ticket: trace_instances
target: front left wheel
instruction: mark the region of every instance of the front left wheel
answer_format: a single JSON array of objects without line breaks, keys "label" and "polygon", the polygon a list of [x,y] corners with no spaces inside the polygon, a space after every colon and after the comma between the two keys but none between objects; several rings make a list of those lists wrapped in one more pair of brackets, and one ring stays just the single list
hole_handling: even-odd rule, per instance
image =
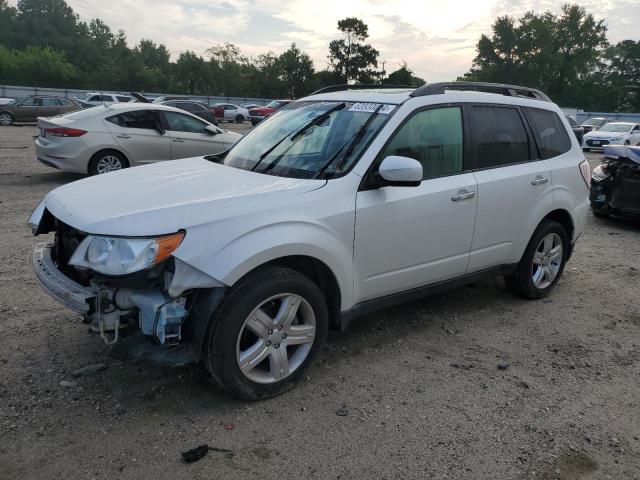
[{"label": "front left wheel", "polygon": [[311,365],[326,338],[328,327],[328,310],[323,294],[314,282],[298,272],[284,267],[274,266],[260,269],[244,278],[231,288],[211,317],[206,342],[204,359],[206,367],[219,385],[237,397],[250,400],[273,397],[291,389]]},{"label": "front left wheel", "polygon": [[239,114],[235,117],[235,122],[238,123],[243,123],[245,119],[245,117],[243,115]]}]

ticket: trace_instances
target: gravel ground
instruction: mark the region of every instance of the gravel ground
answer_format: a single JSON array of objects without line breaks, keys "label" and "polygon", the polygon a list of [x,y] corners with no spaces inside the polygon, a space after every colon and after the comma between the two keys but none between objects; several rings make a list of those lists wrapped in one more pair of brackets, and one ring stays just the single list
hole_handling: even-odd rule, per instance
[{"label": "gravel ground", "polygon": [[[148,363],[120,362],[107,356],[107,349],[78,318],[42,292],[30,270],[30,253],[35,242],[24,222],[46,191],[81,177],[51,170],[35,161],[32,138],[34,126],[0,128],[0,327],[5,339],[0,344],[0,479],[112,479],[309,478],[592,479],[640,479],[640,310],[638,299],[640,280],[640,226],[625,222],[591,218],[560,283],[550,297],[541,301],[523,301],[512,296],[499,278],[357,319],[345,334],[332,334],[315,367],[296,389],[276,399],[254,403],[239,402],[216,390],[200,366],[175,368]],[[184,464],[179,453],[205,443],[234,452],[212,452],[195,464]],[[78,368],[103,363],[107,369],[77,378],[71,375]],[[595,166],[600,155],[589,154]]]}]

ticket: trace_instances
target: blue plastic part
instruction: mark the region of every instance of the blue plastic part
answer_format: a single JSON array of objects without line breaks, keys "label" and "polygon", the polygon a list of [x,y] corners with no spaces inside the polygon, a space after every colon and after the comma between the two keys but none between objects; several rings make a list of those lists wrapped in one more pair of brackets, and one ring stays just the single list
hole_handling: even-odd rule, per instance
[{"label": "blue plastic part", "polygon": [[169,340],[173,343],[177,343],[180,339],[181,333],[181,325],[188,311],[184,308],[185,298],[181,297],[173,299],[161,291],[155,290],[136,292],[131,295],[131,300],[139,308],[139,325],[140,329],[144,335],[153,336],[162,344]]}]

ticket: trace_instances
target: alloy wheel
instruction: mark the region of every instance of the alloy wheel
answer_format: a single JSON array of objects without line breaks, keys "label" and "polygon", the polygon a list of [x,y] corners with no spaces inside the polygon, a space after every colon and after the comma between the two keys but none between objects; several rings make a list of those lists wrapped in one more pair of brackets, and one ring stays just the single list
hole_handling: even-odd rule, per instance
[{"label": "alloy wheel", "polygon": [[13,123],[13,119],[11,115],[9,113],[3,112],[4,113],[0,113],[0,125],[7,126],[11,125]]},{"label": "alloy wheel", "polygon": [[533,257],[532,280],[535,287],[542,290],[546,288],[555,280],[562,265],[563,259],[563,246],[561,237],[556,233],[550,233],[543,238],[535,252]]},{"label": "alloy wheel", "polygon": [[99,174],[107,173],[113,171],[119,170],[123,168],[121,160],[117,157],[112,155],[106,155],[97,162],[96,169]]},{"label": "alloy wheel", "polygon": [[311,351],[316,333],[316,319],[311,305],[301,296],[290,293],[283,293],[269,298],[258,305],[246,318],[239,332],[236,348],[236,356],[239,368],[246,378],[255,382],[265,384],[275,383],[287,377],[300,367]]}]

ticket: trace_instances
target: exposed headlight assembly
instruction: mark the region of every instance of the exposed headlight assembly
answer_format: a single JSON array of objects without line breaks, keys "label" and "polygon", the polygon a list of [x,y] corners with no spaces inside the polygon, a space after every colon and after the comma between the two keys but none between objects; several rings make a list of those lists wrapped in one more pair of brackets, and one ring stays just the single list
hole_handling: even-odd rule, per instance
[{"label": "exposed headlight assembly", "polygon": [[595,167],[593,171],[591,176],[592,180],[596,182],[600,182],[604,180],[610,176],[608,172],[604,169],[602,165]]},{"label": "exposed headlight assembly", "polygon": [[146,238],[130,238],[89,235],[80,244],[68,262],[72,265],[82,268],[87,268],[99,273],[109,276],[121,276],[126,275],[150,268],[168,258],[179,246],[184,236],[184,231],[169,235]]}]

